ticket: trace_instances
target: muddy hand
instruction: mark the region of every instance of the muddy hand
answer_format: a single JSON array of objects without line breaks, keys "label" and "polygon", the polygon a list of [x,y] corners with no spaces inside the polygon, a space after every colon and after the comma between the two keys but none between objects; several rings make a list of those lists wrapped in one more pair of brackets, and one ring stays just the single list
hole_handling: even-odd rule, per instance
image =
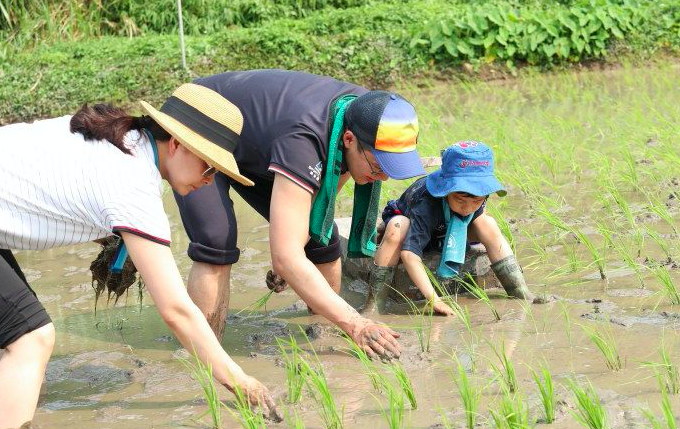
[{"label": "muddy hand", "polygon": [[452,308],[447,304],[444,301],[438,300],[434,302],[433,307],[433,311],[436,313],[441,314],[445,316],[451,316],[455,314]]},{"label": "muddy hand", "polygon": [[[273,399],[266,386],[256,379],[245,374],[244,378],[238,381],[237,385],[244,398],[247,398],[251,407],[260,407],[265,418],[274,422],[281,422],[283,419]],[[228,388],[234,393],[235,393],[235,389]]]},{"label": "muddy hand", "polygon": [[352,339],[373,359],[379,358],[389,360],[393,358],[399,358],[400,354],[400,347],[397,339],[400,335],[387,326],[379,324],[365,318],[363,322],[359,322],[357,327],[352,330]]},{"label": "muddy hand", "polygon": [[280,293],[286,288],[287,284],[285,280],[279,275],[275,273],[271,270],[269,270],[266,276],[266,283],[268,288],[276,293]]}]

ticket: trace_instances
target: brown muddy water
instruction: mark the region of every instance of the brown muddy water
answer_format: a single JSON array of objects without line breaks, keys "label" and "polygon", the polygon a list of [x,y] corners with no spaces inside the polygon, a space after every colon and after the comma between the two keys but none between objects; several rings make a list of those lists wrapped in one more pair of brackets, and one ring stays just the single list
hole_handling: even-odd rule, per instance
[{"label": "brown muddy water", "polygon": [[[675,364],[680,363],[678,329],[680,310],[661,295],[653,276],[645,271],[646,288],[642,289],[635,274],[612,250],[606,254],[608,282],[603,281],[581,248],[578,252],[581,264],[571,263],[567,242],[547,239],[541,245],[547,256],[541,259],[534,248],[535,241],[547,237],[547,223],[541,218],[507,211],[519,258],[525,266],[525,275],[533,290],[560,298],[546,304],[523,307],[520,303],[499,298],[491,299],[502,317],[497,323],[486,306],[471,297],[459,296],[458,302],[469,309],[476,338],[475,342],[457,318],[433,317],[430,352],[422,352],[413,327],[418,322],[407,314],[376,316],[402,333],[402,362],[413,382],[419,408],[413,411],[406,404],[405,428],[442,428],[442,412],[456,429],[466,425],[460,396],[450,374],[456,369],[454,355],[469,368],[474,366],[473,380],[484,389],[479,410],[478,427],[492,427],[488,410],[497,409],[501,389],[490,364],[499,364],[489,345],[504,346],[515,367],[520,388],[533,420],[543,417],[538,392],[530,371],[546,361],[556,383],[556,422],[536,425],[541,428],[581,428],[572,415],[575,401],[567,387],[569,379],[590,380],[606,409],[611,428],[651,428],[640,410],[647,407],[660,417],[660,393],[653,371],[641,364],[646,361],[659,361],[658,352],[663,337]],[[86,428],[211,427],[199,385],[189,375],[177,358],[187,356],[160,318],[146,294],[140,306],[135,292],[115,306],[100,301],[96,315],[88,268],[100,247],[94,243],[48,251],[16,253],[19,261],[57,327],[56,347],[48,369],[33,425],[43,428]],[[267,313],[247,317],[234,314],[267,292],[263,278],[270,267],[267,223],[237,197],[241,258],[233,272],[230,313],[222,344],[245,371],[263,381],[284,406],[297,412],[308,428],[324,427],[315,404],[306,392],[300,405],[285,406],[286,383],[275,339],[294,332],[305,350],[310,350],[297,329],[324,322],[321,317],[310,317],[290,289],[270,299]],[[497,109],[522,110],[526,118],[540,117],[551,110],[567,113],[579,109],[579,100],[596,112],[612,97],[630,97],[619,89],[634,86],[634,95],[667,104],[670,90],[680,100],[677,84],[665,87],[649,83],[655,72],[660,80],[678,81],[680,73],[673,67],[655,71],[625,70],[569,79],[558,79],[546,87],[547,93],[568,92],[572,97],[526,97],[522,81],[497,86],[488,102],[502,104]],[[343,352],[344,340],[332,335],[322,335],[311,342],[323,365],[334,397],[344,416],[345,428],[387,427],[382,411],[388,402],[373,391],[359,361]],[[601,354],[583,332],[582,324],[610,332],[616,340],[625,368],[616,372],[608,370]],[[421,103],[445,105],[490,94],[487,89],[454,96],[455,85],[405,91],[417,107]],[[172,248],[182,273],[186,274],[191,264],[185,254],[187,243],[172,196],[166,195],[166,207],[174,231]],[[594,220],[582,217],[594,203],[574,189],[562,190],[572,205],[562,209],[579,219],[588,236],[595,236]],[[645,218],[645,226],[665,236],[677,256],[678,238],[662,220]],[[422,117],[424,133],[432,147],[439,145],[427,132],[428,125],[444,127],[451,118]],[[507,208],[530,206],[515,185],[510,187]],[[642,257],[665,260],[661,250],[648,238],[643,247]],[[223,410],[224,428],[240,426],[227,409]],[[668,262],[671,278],[680,284],[676,263]],[[233,413],[232,396],[222,389],[222,398]],[[678,206],[669,204],[669,209],[677,226]],[[634,208],[642,204],[640,196],[629,196]],[[567,176],[570,172],[559,167],[556,178]],[[664,195],[680,190],[677,180],[671,187]],[[676,396],[671,398],[677,414],[680,410]],[[268,423],[268,427],[286,427],[286,423]],[[593,188],[588,181],[581,182],[585,190]],[[588,166],[578,173],[588,177]],[[393,199],[402,187],[394,187]],[[496,123],[493,127],[513,126]]]}]

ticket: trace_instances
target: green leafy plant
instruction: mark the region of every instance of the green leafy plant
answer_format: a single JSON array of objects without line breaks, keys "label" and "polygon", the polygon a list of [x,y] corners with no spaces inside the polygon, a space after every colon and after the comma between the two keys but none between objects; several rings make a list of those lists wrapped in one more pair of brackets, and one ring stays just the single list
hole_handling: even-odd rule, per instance
[{"label": "green leafy plant", "polygon": [[536,371],[532,369],[532,374],[539,391],[541,402],[543,406],[545,423],[552,423],[555,418],[555,394],[552,376],[546,363],[540,367],[541,377]]},{"label": "green leafy plant", "polygon": [[491,342],[487,341],[488,346],[489,345],[493,352],[500,362],[500,367],[492,362],[490,363],[495,373],[499,376],[503,383],[503,388],[511,393],[515,393],[518,388],[518,383],[514,366],[512,362],[507,355],[505,351],[505,343],[501,342],[500,351]]},{"label": "green leafy plant", "polygon": [[656,276],[660,281],[662,286],[662,290],[668,298],[673,305],[680,305],[680,293],[671,277],[669,272],[665,266],[659,266],[653,270]]},{"label": "green leafy plant", "polygon": [[576,403],[576,410],[570,412],[581,425],[590,429],[609,429],[606,410],[602,405],[599,398],[590,383],[585,388],[575,380],[569,380],[569,386],[574,396]]},{"label": "green leafy plant", "polygon": [[417,401],[411,380],[402,365],[398,363],[393,363],[390,367],[403,393],[408,400],[413,410],[418,409]]},{"label": "green leafy plant", "polygon": [[623,367],[623,363],[621,357],[618,352],[617,346],[612,332],[602,329],[602,330],[591,328],[583,325],[582,328],[586,334],[593,343],[600,351],[604,357],[607,368],[613,371],[620,371]]},{"label": "green leafy plant", "polygon": [[213,378],[212,368],[210,364],[205,365],[199,358],[195,350],[193,353],[193,362],[183,359],[179,359],[182,364],[192,375],[194,379],[198,381],[202,389],[204,398],[208,407],[207,413],[211,418],[214,428],[222,428],[221,407],[225,405],[220,401],[218,391]]},{"label": "green leafy plant", "polygon": [[294,404],[300,400],[305,380],[306,375],[303,371],[301,354],[301,350],[294,337],[290,334],[288,341],[278,338],[276,339],[284,364],[286,372],[286,377],[288,400],[289,403]]},{"label": "green leafy plant", "polygon": [[477,409],[478,409],[481,393],[477,386],[474,383],[468,376],[464,366],[456,358],[456,373],[451,374],[454,382],[458,389],[464,409],[467,429],[473,429],[478,415]]}]

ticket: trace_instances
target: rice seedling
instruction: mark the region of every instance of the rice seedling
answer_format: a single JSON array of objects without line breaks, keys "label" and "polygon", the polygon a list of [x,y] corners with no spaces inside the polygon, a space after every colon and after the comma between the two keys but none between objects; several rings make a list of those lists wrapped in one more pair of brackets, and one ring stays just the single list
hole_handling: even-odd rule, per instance
[{"label": "rice seedling", "polygon": [[644,288],[645,286],[642,273],[643,266],[637,263],[632,253],[632,249],[625,243],[620,239],[614,242],[615,249],[619,255],[629,268],[633,270],[640,284],[640,288]]},{"label": "rice seedling", "polygon": [[672,252],[670,243],[666,240],[658,233],[650,228],[648,228],[645,232],[661,249],[664,253],[665,257],[668,259],[672,259]]},{"label": "rice seedling", "polygon": [[264,307],[266,312],[266,305],[269,300],[275,291],[270,290],[251,304],[240,310],[236,313],[237,315],[242,313],[247,310],[249,316]]},{"label": "rice seedling", "polygon": [[199,358],[195,350],[193,351],[193,362],[183,359],[179,359],[183,366],[191,373],[193,378],[198,381],[203,393],[208,409],[205,414],[207,414],[211,417],[212,423],[214,428],[222,428],[221,407],[225,405],[220,401],[218,391],[213,378],[212,368],[210,364],[205,365]]},{"label": "rice seedling", "polygon": [[678,229],[675,223],[675,220],[668,210],[667,206],[663,203],[656,197],[651,194],[647,194],[649,205],[649,209],[659,216],[662,219],[672,228],[674,234],[678,235]]},{"label": "rice seedling", "polygon": [[234,403],[238,413],[231,412],[239,421],[241,425],[244,429],[265,429],[266,427],[264,416],[259,410],[253,410],[248,399],[241,390],[236,385],[235,394],[236,399]]},{"label": "rice seedling", "polygon": [[390,384],[389,384],[386,390],[389,405],[387,409],[381,406],[381,411],[387,423],[387,427],[390,429],[401,429],[404,425],[405,410],[404,401],[404,394],[402,390],[396,388]]},{"label": "rice seedling", "polygon": [[479,300],[483,302],[491,311],[496,321],[500,321],[501,317],[497,310],[491,301],[487,293],[481,288],[477,284],[473,277],[468,273],[466,273],[466,278],[462,282],[466,290],[469,292]]},{"label": "rice seedling", "polygon": [[481,392],[478,388],[468,376],[464,366],[456,358],[457,368],[457,376],[451,372],[452,378],[459,391],[465,414],[467,429],[473,429],[478,415],[477,409],[478,409]]},{"label": "rice seedling", "polygon": [[599,271],[601,279],[606,280],[607,279],[605,271],[606,271],[606,262],[605,260],[596,247],[592,240],[579,229],[572,226],[571,231],[577,238],[579,242],[585,245]]},{"label": "rice seedling", "polygon": [[651,423],[654,429],[677,429],[674,413],[671,404],[668,392],[664,387],[664,381],[661,376],[656,376],[661,389],[661,406],[663,417],[665,424],[660,420],[649,410],[642,410],[643,413]]},{"label": "rice seedling", "polygon": [[499,376],[503,383],[503,388],[512,393],[516,392],[518,388],[518,383],[514,366],[512,362],[508,357],[505,351],[505,341],[502,342],[500,348],[500,352],[491,342],[487,340],[487,344],[489,345],[493,352],[500,362],[500,367],[492,362],[490,363],[495,373]]},{"label": "rice seedling", "polygon": [[564,319],[565,321],[565,327],[566,335],[569,341],[570,347],[573,347],[572,335],[571,324],[571,318],[569,312],[569,310],[564,302],[560,302],[561,311]]},{"label": "rice seedling", "polygon": [[495,411],[490,409],[493,424],[496,429],[531,429],[531,425],[529,416],[528,407],[519,393],[512,394],[504,389],[504,394],[501,400],[499,409]]},{"label": "rice seedling", "polygon": [[623,363],[621,357],[618,352],[616,343],[613,334],[610,330],[599,330],[582,325],[582,328],[586,334],[593,343],[600,351],[604,357],[607,368],[613,371],[620,371],[623,367]]},{"label": "rice seedling", "polygon": [[290,411],[287,407],[284,411],[284,419],[286,424],[288,428],[297,429],[305,429],[304,420],[298,415],[297,410],[292,410],[292,416]]},{"label": "rice seedling", "polygon": [[654,269],[655,276],[660,280],[662,286],[662,290],[664,294],[668,297],[672,305],[680,305],[680,293],[677,288],[672,279],[668,270],[665,266],[659,266]]},{"label": "rice seedling", "polygon": [[562,238],[562,243],[566,253],[568,262],[567,265],[571,273],[575,273],[579,271],[581,267],[581,262],[576,253],[576,249],[574,244],[565,242],[567,241]]},{"label": "rice seedling", "polygon": [[503,214],[500,208],[497,204],[493,203],[486,204],[486,209],[491,216],[496,220],[501,231],[504,237],[505,237],[514,253],[516,253],[516,242],[514,236],[508,223],[505,219],[506,218]]},{"label": "rice seedling", "polygon": [[576,401],[576,410],[570,412],[581,425],[590,429],[607,429],[609,428],[606,410],[602,405],[599,398],[594,390],[592,384],[588,383],[588,387],[583,387],[575,380],[569,380],[569,387],[573,394]]},{"label": "rice seedling", "polygon": [[415,322],[413,329],[415,332],[419,342],[420,348],[422,352],[429,352],[432,326],[432,321],[434,313],[432,301],[427,301],[423,308],[419,308],[414,301],[409,298],[399,291],[395,289],[396,292],[407,302],[410,307],[410,311],[409,313],[411,320]]},{"label": "rice seedling", "polygon": [[302,370],[301,361],[301,350],[294,337],[290,334],[288,342],[277,337],[277,342],[284,364],[286,372],[286,377],[288,400],[289,403],[294,404],[300,400],[305,380],[305,374]]},{"label": "rice seedling", "polygon": [[418,409],[417,401],[411,380],[407,373],[404,369],[402,365],[398,363],[391,364],[391,369],[401,389],[401,390],[408,400],[413,410]]},{"label": "rice seedling", "polygon": [[468,332],[472,334],[472,327],[470,314],[467,307],[463,308],[456,301],[441,284],[435,275],[431,271],[427,265],[423,264],[425,270],[432,285],[436,292],[443,301],[452,308],[456,316],[464,325]]},{"label": "rice seedling", "polygon": [[620,170],[620,173],[625,182],[629,184],[633,188],[639,191],[643,191],[640,187],[640,183],[639,177],[637,173],[635,165],[635,161],[631,153],[629,148],[625,147],[623,150],[624,163],[626,168]]},{"label": "rice seedling", "polygon": [[351,338],[344,336],[345,340],[349,346],[350,353],[357,357],[360,361],[364,370],[370,381],[374,389],[377,393],[381,393],[389,383],[383,374],[379,372],[376,366],[364,350],[359,347]]},{"label": "rice seedling", "polygon": [[661,345],[658,351],[662,362],[653,362],[649,361],[641,363],[643,367],[647,367],[653,369],[662,387],[661,390],[665,390],[669,393],[674,394],[680,393],[680,373],[677,365],[673,363],[670,357],[670,354],[665,344],[665,338],[662,337]]},{"label": "rice seedling", "polygon": [[552,377],[546,362],[540,366],[541,377],[536,371],[531,369],[534,380],[539,390],[540,397],[544,412],[544,423],[553,423],[555,416],[555,395]]}]

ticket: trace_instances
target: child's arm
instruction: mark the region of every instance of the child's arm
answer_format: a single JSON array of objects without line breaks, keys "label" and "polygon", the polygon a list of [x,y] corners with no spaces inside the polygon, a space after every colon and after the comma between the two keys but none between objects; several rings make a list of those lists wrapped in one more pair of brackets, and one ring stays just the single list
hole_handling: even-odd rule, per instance
[{"label": "child's arm", "polygon": [[435,312],[447,315],[454,315],[453,310],[439,298],[431,283],[423,265],[421,257],[414,253],[408,250],[402,250],[400,256],[403,264],[413,284],[417,287],[427,300],[433,302],[433,308]]}]

